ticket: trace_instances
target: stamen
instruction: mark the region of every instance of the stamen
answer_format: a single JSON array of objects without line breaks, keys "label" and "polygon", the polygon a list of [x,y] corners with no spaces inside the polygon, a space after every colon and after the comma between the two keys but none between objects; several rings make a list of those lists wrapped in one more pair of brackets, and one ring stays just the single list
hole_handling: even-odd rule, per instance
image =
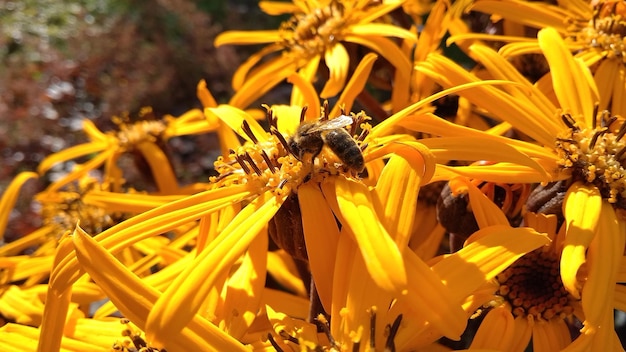
[{"label": "stamen", "polygon": [[268,155],[266,154],[265,150],[262,150],[261,155],[265,161],[269,169],[272,173],[275,173],[275,169],[278,170],[278,167],[274,164],[272,162]]},{"label": "stamen", "polygon": [[322,114],[321,121],[324,121],[329,119],[329,104],[327,100],[325,100],[323,104]]},{"label": "stamen", "polygon": [[271,127],[270,130],[271,133],[278,138],[279,141],[288,152],[289,153],[295,155],[289,146],[289,144],[284,137],[278,130],[277,128]]},{"label": "stamen", "polygon": [[243,158],[241,156],[237,155],[235,151],[231,149],[228,151],[234,156],[236,160],[247,175],[251,173],[251,171],[245,163]]},{"label": "stamen", "polygon": [[308,106],[304,106],[301,111],[300,118],[300,123],[302,123],[305,119],[306,113],[308,109]]},{"label": "stamen", "polygon": [[562,114],[561,117],[566,126],[575,131],[577,131],[580,129],[576,126],[576,122],[574,118],[568,113],[564,114]]},{"label": "stamen", "polygon": [[287,179],[282,179],[279,183],[277,187],[278,189],[282,189],[284,186],[288,181]]},{"label": "stamen", "polygon": [[366,144],[362,144],[360,147],[360,150],[363,152],[365,150],[369,143],[364,143]]},{"label": "stamen", "polygon": [[251,130],[250,126],[247,121],[244,120],[242,124],[242,129],[251,140],[256,144],[258,144],[258,140]]},{"label": "stamen", "polygon": [[395,346],[395,337],[399,328],[402,318],[402,314],[401,314],[396,317],[396,318],[391,326],[388,325],[389,331],[385,346],[385,352],[394,352],[396,351]]},{"label": "stamen", "polygon": [[277,352],[284,352],[284,351],[277,343],[274,339],[271,333],[268,333],[268,340],[269,340],[271,345],[273,346],[276,351]]},{"label": "stamen", "polygon": [[263,173],[261,169],[257,166],[255,162],[249,154],[247,151],[243,156],[248,162],[249,164],[258,176],[261,176]]},{"label": "stamen", "polygon": [[376,333],[375,335],[376,318],[377,308],[375,307],[371,307],[370,312],[370,348],[375,349],[375,339]]},{"label": "stamen", "polygon": [[[597,120],[599,108],[599,102],[596,102],[594,105],[594,109],[593,113],[594,119],[592,119],[592,125],[593,129],[595,129],[597,125]],[[601,121],[603,121],[603,116],[601,117]],[[604,116],[604,113],[606,110],[603,113]]]},{"label": "stamen", "polygon": [[615,159],[617,160],[621,160],[621,158],[626,152],[626,147],[624,147],[618,151],[619,152],[615,154]]},{"label": "stamen", "polygon": [[322,330],[328,339],[331,347],[334,348],[338,349],[339,347],[336,341],[332,335],[330,329],[329,322],[326,317],[322,314],[319,314],[315,320],[317,324],[316,325]]},{"label": "stamen", "polygon": [[287,333],[285,330],[281,330],[279,333],[279,334],[283,339],[291,342],[297,344],[295,345],[299,345],[299,340],[296,338]]},{"label": "stamen", "polygon": [[598,131],[593,135],[589,145],[590,148],[594,148],[596,143],[597,143],[598,138],[607,132],[607,131],[605,128],[604,130]]},{"label": "stamen", "polygon": [[[362,141],[369,135],[370,131],[371,130],[366,129],[361,132],[357,139],[358,141]],[[362,149],[364,149],[363,147]]]}]

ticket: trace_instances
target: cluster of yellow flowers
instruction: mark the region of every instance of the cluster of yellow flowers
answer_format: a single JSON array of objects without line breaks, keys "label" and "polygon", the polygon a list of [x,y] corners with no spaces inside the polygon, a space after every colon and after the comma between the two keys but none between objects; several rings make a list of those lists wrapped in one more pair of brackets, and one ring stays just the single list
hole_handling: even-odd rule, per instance
[{"label": "cluster of yellow flowers", "polygon": [[[559,0],[548,3],[514,0],[295,0],[291,2],[261,1],[260,6],[268,15],[292,15],[276,30],[221,33],[215,45],[268,44],[239,67],[231,82],[236,93],[227,104],[218,104],[202,81],[196,91],[203,108],[156,121],[118,122],[119,131],[102,133],[87,119],[82,126],[90,142],[54,153],[41,162],[38,171],[21,173],[4,191],[0,204],[0,235],[4,232],[24,182],[45,175],[57,164],[75,162],[73,169],[36,194],[43,221],[37,231],[0,245],[0,351],[442,351],[459,349],[501,351],[601,351],[623,350],[614,322],[614,309],[626,311],[626,122],[626,0]],[[203,182],[181,186],[162,146],[175,136],[215,133],[222,150],[214,165],[217,175]],[[139,190],[127,181],[119,159],[130,152],[144,159],[154,190]],[[292,89],[289,104],[250,106],[281,84]],[[443,53],[453,44],[476,64],[467,69]],[[474,32],[469,18],[489,19],[482,33]]]}]

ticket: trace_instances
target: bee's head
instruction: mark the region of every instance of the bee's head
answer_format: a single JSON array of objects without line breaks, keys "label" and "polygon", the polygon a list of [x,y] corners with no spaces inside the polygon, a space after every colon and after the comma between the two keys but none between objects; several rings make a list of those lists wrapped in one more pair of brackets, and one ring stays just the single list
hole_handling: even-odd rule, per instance
[{"label": "bee's head", "polygon": [[302,161],[301,158],[302,151],[297,141],[295,136],[288,139],[288,146],[291,152],[298,160]]}]

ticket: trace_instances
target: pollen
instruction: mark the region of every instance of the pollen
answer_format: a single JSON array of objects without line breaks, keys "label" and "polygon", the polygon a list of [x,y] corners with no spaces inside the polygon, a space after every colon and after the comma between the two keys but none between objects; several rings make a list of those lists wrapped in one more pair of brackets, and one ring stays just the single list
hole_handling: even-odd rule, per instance
[{"label": "pollen", "polygon": [[588,47],[601,50],[606,53],[608,58],[615,58],[626,63],[626,21],[623,16],[626,15],[626,5],[622,2],[609,2],[605,1],[599,3],[595,8],[594,15],[587,25],[575,31],[575,36],[579,42],[587,43]]},{"label": "pollen", "polygon": [[600,126],[593,126],[589,128],[583,128],[573,123],[573,119],[568,115],[563,115],[563,119],[570,128],[556,139],[556,149],[560,158],[559,163],[561,168],[571,170],[573,179],[594,185],[599,189],[603,197],[616,207],[623,208],[626,200],[626,180],[624,176],[626,172],[624,168],[625,162],[626,142],[623,137],[626,132],[626,125],[621,117],[612,116],[606,111],[599,115]]},{"label": "pollen", "polygon": [[219,157],[214,164],[215,170],[221,175],[212,177],[209,180],[219,187],[237,184],[252,184],[261,193],[272,188],[276,194],[285,194],[296,187],[303,179],[302,163],[289,153],[280,140],[273,134],[267,141],[254,143],[248,141],[236,150],[231,150],[227,158]]},{"label": "pollen", "polygon": [[523,256],[495,278],[500,284],[497,294],[510,304],[513,315],[531,318],[537,321],[548,321],[554,318],[564,319],[573,315],[575,299],[567,292],[562,283],[560,275],[558,255],[551,250],[541,248]]}]

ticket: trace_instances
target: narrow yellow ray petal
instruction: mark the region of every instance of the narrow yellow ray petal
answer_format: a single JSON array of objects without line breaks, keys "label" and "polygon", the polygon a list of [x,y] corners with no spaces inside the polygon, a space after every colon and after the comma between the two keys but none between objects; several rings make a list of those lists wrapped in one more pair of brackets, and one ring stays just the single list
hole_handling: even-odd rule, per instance
[{"label": "narrow yellow ray petal", "polygon": [[[305,82],[301,85],[305,88],[304,92],[298,89],[292,89],[290,105],[309,106],[310,110],[314,107],[319,106],[319,97],[317,92],[312,83],[315,82],[318,73],[321,56],[317,55],[311,58],[301,67],[297,71],[297,75],[299,79]],[[311,120],[319,118],[319,107],[317,110],[307,111],[306,118]],[[287,77],[290,77],[296,75],[294,72]],[[310,99],[310,101],[303,101],[306,99]],[[306,92],[306,96],[302,95]]]},{"label": "narrow yellow ray petal", "polygon": [[319,97],[326,99],[335,96],[344,88],[348,73],[350,59],[347,51],[341,43],[337,43],[327,50],[325,52],[324,58],[330,74]]},{"label": "narrow yellow ray petal", "polygon": [[307,289],[304,285],[301,278],[298,273],[293,259],[290,254],[287,253],[283,250],[277,250],[267,252],[267,261],[268,273],[283,287],[288,291],[292,292],[296,295],[304,298],[307,294]]},{"label": "narrow yellow ray petal", "polygon": [[267,140],[267,133],[254,118],[244,111],[231,105],[219,105],[218,107],[205,109],[205,113],[211,113],[219,117],[222,122],[223,122],[240,136],[246,140],[251,141],[247,135],[242,128],[243,121],[247,122],[251,130],[257,139],[262,142]]},{"label": "narrow yellow ray petal", "polygon": [[374,22],[382,16],[392,11],[402,5],[404,1],[398,0],[391,1],[386,1],[375,6],[369,7],[364,13],[360,15],[359,23],[369,23]]},{"label": "narrow yellow ray petal", "polygon": [[[194,221],[201,217],[237,202],[250,195],[249,186],[242,185],[202,192],[162,206],[135,216],[110,228],[99,234],[95,238],[101,245],[112,253],[118,253],[123,249],[129,247],[145,238],[155,236],[176,228],[181,225]],[[50,279],[51,290],[49,290],[49,294],[59,295],[82,275],[76,257],[72,251],[67,251],[56,255],[61,257],[60,262],[54,265],[54,269]],[[57,299],[54,295],[52,299]]]},{"label": "narrow yellow ray petal", "polygon": [[362,23],[350,27],[350,31],[352,34],[364,36],[378,36],[393,37],[411,40],[414,42],[417,42],[416,34],[398,26],[388,24],[380,23]]},{"label": "narrow yellow ray petal", "polygon": [[490,48],[482,45],[472,45],[470,48],[472,55],[476,56],[479,60],[496,79],[506,79],[524,84],[524,90],[515,86],[503,86],[503,89],[507,91],[517,99],[519,105],[526,107],[533,114],[528,114],[527,118],[532,119],[537,124],[542,124],[543,128],[553,135],[559,133],[562,129],[561,121],[554,118],[556,108],[552,102],[526,79],[510,62]]},{"label": "narrow yellow ray petal", "polygon": [[509,350],[520,351],[525,350],[529,343],[532,335],[532,327],[530,321],[525,317],[521,316],[515,318],[514,323],[514,335],[510,344]]},{"label": "narrow yellow ray petal", "polygon": [[175,333],[185,326],[199,310],[205,298],[216,280],[224,270],[228,270],[277,211],[286,196],[276,197],[270,191],[257,198],[244,208],[239,213],[223,231],[198,255],[193,264],[184,271],[173,281],[171,285],[156,302],[147,319],[145,332],[149,340],[161,342],[164,336]]},{"label": "narrow yellow ray petal", "polygon": [[68,314],[71,299],[72,289],[72,282],[66,279],[62,264],[64,259],[70,255],[73,251],[72,240],[68,237],[64,237],[60,242],[57,248],[50,276],[48,290],[46,296],[45,302],[55,302],[52,304],[46,304],[44,309],[42,321],[40,328],[41,330],[37,349],[39,352],[59,350],[63,336],[66,318]]},{"label": "narrow yellow ray petal", "polygon": [[532,333],[533,349],[537,351],[560,351],[568,345],[571,341],[570,333],[567,326],[563,320],[558,319],[550,321],[545,324],[534,324]]},{"label": "narrow yellow ray petal", "polygon": [[513,337],[515,328],[514,319],[509,309],[503,306],[498,306],[487,313],[473,339],[470,347],[472,350],[479,349],[507,350]]},{"label": "narrow yellow ray petal", "polygon": [[414,140],[401,138],[403,136],[393,136],[386,141],[378,140],[379,144],[371,145],[365,150],[364,157],[367,162],[394,154],[400,156],[417,167],[417,169],[421,168],[420,173],[420,177],[421,185],[428,183],[435,172],[436,166],[435,156],[426,146]]},{"label": "narrow yellow ray petal", "polygon": [[618,67],[618,71],[614,77],[613,84],[611,106],[611,110],[613,114],[621,115],[622,116],[626,115],[626,66],[618,64],[609,60],[614,65]]},{"label": "narrow yellow ray petal", "polygon": [[562,279],[564,287],[575,297],[580,299],[579,284],[576,276],[580,267],[586,260],[586,252],[589,244],[595,236],[602,207],[602,199],[599,190],[594,186],[590,187],[580,182],[576,182],[569,188],[564,201],[563,208],[567,230],[560,262]]},{"label": "narrow yellow ray petal", "polygon": [[216,38],[214,42],[215,47],[229,44],[230,45],[238,45],[259,44],[279,42],[281,40],[280,35],[278,30],[256,30],[252,31],[228,31],[220,33]]},{"label": "narrow yellow ray petal", "polygon": [[567,23],[562,19],[566,17],[567,12],[564,11],[555,6],[547,6],[544,4],[531,3],[522,1],[492,1],[482,0],[473,3],[470,10],[495,14],[501,17],[537,28],[554,27],[562,33],[566,33],[567,29]]},{"label": "narrow yellow ray petal", "polygon": [[440,276],[442,281],[446,282],[449,289],[454,295],[456,300],[460,301],[485,282],[493,278],[512,263],[525,254],[551,241],[546,236],[528,228],[512,228],[508,226],[493,226],[477,231],[473,236],[480,237],[475,241],[470,243],[457,252],[446,257],[434,265],[432,269]]},{"label": "narrow yellow ray petal", "polygon": [[344,39],[346,41],[362,45],[371,49],[375,52],[381,55],[390,62],[403,77],[410,77],[411,73],[411,64],[408,58],[396,44],[391,40],[386,38],[375,36],[363,36],[351,34],[347,34]]},{"label": "narrow yellow ray petal", "polygon": [[300,8],[293,3],[289,3],[276,1],[259,1],[259,4],[258,4],[262,11],[269,15],[277,16],[278,15],[293,13],[298,12],[299,9]]},{"label": "narrow yellow ray petal", "polygon": [[[232,86],[235,91],[239,90],[244,84],[251,73],[250,72],[254,66],[255,66],[268,55],[278,50],[282,50],[282,46],[275,44],[271,44],[264,47],[257,52],[249,56],[237,69],[233,75],[232,82]],[[236,107],[240,108],[244,108],[247,106],[242,106],[236,105]],[[231,105],[232,105],[232,100],[230,101]],[[210,106],[204,106],[205,108]],[[257,70],[261,68],[259,67]]]},{"label": "narrow yellow ray petal", "polygon": [[135,193],[121,193],[101,191],[91,191],[82,198],[84,203],[94,205],[112,212],[127,212],[137,214],[177,200],[179,200],[185,197],[184,195],[168,195],[164,196]]},{"label": "narrow yellow ray petal", "polygon": [[613,206],[604,200],[601,205],[601,210],[597,220],[597,229],[587,253],[588,269],[587,279],[582,290],[582,304],[585,315],[585,324],[595,328],[602,326],[604,315],[608,314],[612,316],[614,291],[607,289],[615,284],[620,262],[622,257],[626,232],[626,223],[617,219]]},{"label": "narrow yellow ray petal", "polygon": [[77,158],[102,151],[113,147],[110,142],[110,140],[104,140],[106,141],[91,142],[64,149],[56,153],[50,155],[45,158],[39,163],[37,171],[39,174],[43,174],[51,168],[57,163],[69,161]]},{"label": "narrow yellow ray petal", "polygon": [[429,148],[432,153],[437,157],[439,162],[443,164],[448,160],[458,160],[475,161],[484,160],[494,162],[508,162],[532,168],[540,172],[546,172],[541,165],[513,147],[494,139],[487,139],[479,137],[465,136],[467,137],[445,137],[421,139],[420,142]]},{"label": "narrow yellow ray petal", "polygon": [[153,142],[144,142],[138,144],[136,147],[148,164],[160,194],[176,194],[178,190],[178,182],[175,174],[169,159],[161,148]]},{"label": "narrow yellow ray petal", "polygon": [[362,58],[347,84],[346,85],[337,101],[330,113],[329,116],[338,116],[342,103],[346,111],[351,111],[354,101],[364,88],[373,66],[378,56],[372,53],[368,53]]},{"label": "narrow yellow ray petal", "polygon": [[585,77],[584,68],[575,61],[567,47],[564,44],[558,32],[552,28],[544,28],[538,34],[539,44],[550,66],[553,79],[554,89],[561,106],[565,112],[570,112],[575,119],[584,118],[589,119],[593,116],[594,102],[591,92],[595,87],[591,88],[588,81]]},{"label": "narrow yellow ray petal", "polygon": [[276,311],[282,312],[293,318],[305,320],[308,316],[309,312],[309,299],[287,293],[283,291],[265,288],[262,295],[262,302],[271,307]]},{"label": "narrow yellow ray petal", "polygon": [[373,280],[384,290],[391,292],[399,292],[406,287],[407,279],[401,252],[389,234],[382,225],[374,209],[373,201],[369,190],[363,184],[343,178],[338,178],[336,182],[337,199],[341,213],[351,231],[365,261],[366,266]]},{"label": "narrow yellow ray petal", "polygon": [[298,189],[298,197],[302,218],[302,222],[306,245],[312,277],[315,282],[320,299],[327,313],[331,311],[332,295],[333,290],[332,281],[339,238],[339,230],[337,226],[335,218],[320,189],[314,183],[310,182],[302,185]]},{"label": "narrow yellow ray petal", "polygon": [[4,234],[8,222],[9,216],[18,198],[20,189],[28,180],[37,178],[39,174],[32,172],[20,172],[10,183],[6,188],[0,199],[0,239],[4,238]]},{"label": "narrow yellow ray petal", "polygon": [[52,233],[57,230],[56,225],[44,225],[36,230],[18,239],[0,246],[0,257],[4,257],[13,256],[18,254],[27,248],[32,246],[36,246],[48,240],[48,235]]},{"label": "narrow yellow ray petal", "polygon": [[[457,341],[466,327],[467,317],[463,309],[459,300],[455,300],[455,295],[441,278],[436,275],[416,254],[411,251],[404,251],[404,257],[406,261],[408,276],[408,293],[406,297],[408,306],[414,309],[417,314],[419,314],[444,336]],[[403,296],[400,300],[404,300]]]},{"label": "narrow yellow ray petal", "polygon": [[318,94],[311,82],[298,73],[293,73],[287,77],[287,81],[293,85],[293,88],[290,102],[290,106],[308,106],[307,115],[314,119],[319,113],[319,99]]},{"label": "narrow yellow ray petal", "polygon": [[241,339],[256,317],[258,311],[262,308],[261,301],[261,295],[265,286],[267,263],[268,235],[262,234],[253,240],[245,254],[239,267],[228,279],[222,295],[224,301],[220,318],[224,321],[225,330],[229,335],[241,341]]},{"label": "narrow yellow ray petal", "polygon": [[479,228],[485,228],[489,226],[502,225],[509,225],[509,222],[502,210],[473,184],[467,178],[457,178],[450,180],[449,185],[454,195],[461,192],[467,191],[470,199],[471,208]]},{"label": "narrow yellow ray petal", "polygon": [[[73,236],[73,241],[80,264],[103,289],[124,315],[126,316],[140,328],[144,330],[145,321],[154,303],[159,296],[159,292],[141,282],[142,281],[129,271],[107,251],[78,227]],[[244,347],[236,340],[208,322],[201,323],[199,317],[194,317],[194,321],[190,322],[184,326],[180,326],[178,330],[167,332],[167,346],[175,350],[187,351],[196,350],[203,351],[207,350],[228,351],[245,351]],[[154,343],[148,339],[148,343]]]},{"label": "narrow yellow ray petal", "polygon": [[83,164],[76,165],[72,171],[63,177],[59,180],[51,184],[45,191],[52,192],[57,191],[64,186],[79,179],[88,173],[100,167],[104,163],[111,160],[118,152],[116,148],[108,146],[109,149],[103,151],[87,162]]},{"label": "narrow yellow ray petal", "polygon": [[450,166],[438,164],[435,174],[431,180],[432,182],[439,181],[445,181],[457,176],[463,176],[490,182],[512,183],[516,183],[521,180],[528,183],[536,183],[562,179],[568,177],[556,178],[546,177],[545,172],[540,172],[533,168],[509,163],[498,163],[493,165],[467,166]]},{"label": "narrow yellow ray petal", "polygon": [[412,233],[419,190],[422,183],[422,172],[423,166],[415,162],[410,162],[399,156],[396,155],[391,157],[384,168],[382,173],[375,188],[375,195],[378,200],[377,204],[383,205],[379,215],[387,231],[395,241],[399,248],[403,248],[407,246]]},{"label": "narrow yellow ray petal", "polygon": [[242,85],[233,96],[230,101],[230,105],[241,107],[247,107],[274,87],[279,83],[284,80],[298,68],[293,59],[287,56],[281,56],[266,65],[251,73]]}]

